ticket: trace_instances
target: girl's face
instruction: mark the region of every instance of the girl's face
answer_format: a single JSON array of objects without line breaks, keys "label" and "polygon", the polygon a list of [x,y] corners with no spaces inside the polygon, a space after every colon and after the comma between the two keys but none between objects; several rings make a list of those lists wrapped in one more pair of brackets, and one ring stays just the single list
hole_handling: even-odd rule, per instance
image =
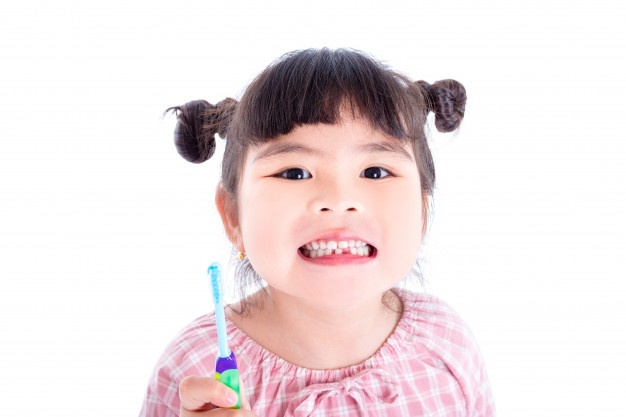
[{"label": "girl's face", "polygon": [[230,238],[247,256],[253,267],[274,292],[288,295],[315,306],[327,308],[355,307],[380,295],[404,278],[410,271],[417,258],[423,234],[423,209],[422,192],[417,168],[410,144],[402,145],[398,140],[386,137],[375,131],[364,121],[349,119],[338,125],[306,125],[295,128],[292,132],[260,146],[250,148],[245,162],[238,195],[238,218],[233,220],[237,227],[231,229]]}]

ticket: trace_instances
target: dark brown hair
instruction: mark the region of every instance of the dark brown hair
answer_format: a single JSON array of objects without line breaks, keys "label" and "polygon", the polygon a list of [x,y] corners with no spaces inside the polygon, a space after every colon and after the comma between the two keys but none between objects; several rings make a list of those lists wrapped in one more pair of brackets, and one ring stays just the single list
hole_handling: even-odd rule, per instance
[{"label": "dark brown hair", "polygon": [[332,50],[326,48],[295,51],[285,55],[270,65],[248,86],[239,103],[230,97],[214,105],[202,100],[193,101],[184,105],[167,109],[175,111],[178,119],[174,140],[179,154],[189,162],[200,163],[210,158],[215,151],[215,133],[227,140],[222,165],[221,185],[228,194],[233,205],[237,207],[237,192],[248,147],[266,142],[288,133],[298,126],[310,124],[335,124],[340,122],[346,111],[352,116],[364,119],[375,129],[404,143],[410,141],[413,147],[424,195],[432,195],[435,182],[435,170],[425,131],[427,116],[432,111],[435,115],[435,126],[439,131],[449,132],[458,128],[464,116],[466,97],[464,86],[455,80],[443,80],[430,84],[424,81],[415,82],[359,51],[347,49]]}]

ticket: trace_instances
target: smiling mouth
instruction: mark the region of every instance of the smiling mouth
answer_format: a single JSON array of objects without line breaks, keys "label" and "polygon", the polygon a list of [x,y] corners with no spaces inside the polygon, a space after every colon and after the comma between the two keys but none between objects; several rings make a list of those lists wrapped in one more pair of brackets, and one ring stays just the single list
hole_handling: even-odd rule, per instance
[{"label": "smiling mouth", "polygon": [[299,252],[305,257],[310,258],[316,258],[328,256],[349,255],[360,257],[368,257],[373,256],[376,251],[374,247],[360,240],[351,240],[333,241],[318,240],[309,243],[299,248]]}]

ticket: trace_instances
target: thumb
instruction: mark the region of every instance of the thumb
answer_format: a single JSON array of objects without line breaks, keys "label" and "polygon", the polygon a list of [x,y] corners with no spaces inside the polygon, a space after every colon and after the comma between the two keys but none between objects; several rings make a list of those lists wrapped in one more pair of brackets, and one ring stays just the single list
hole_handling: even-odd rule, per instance
[{"label": "thumb", "polygon": [[251,410],[251,406],[247,398],[246,393],[246,389],[242,378],[240,376],[240,394],[241,408],[247,410]]}]

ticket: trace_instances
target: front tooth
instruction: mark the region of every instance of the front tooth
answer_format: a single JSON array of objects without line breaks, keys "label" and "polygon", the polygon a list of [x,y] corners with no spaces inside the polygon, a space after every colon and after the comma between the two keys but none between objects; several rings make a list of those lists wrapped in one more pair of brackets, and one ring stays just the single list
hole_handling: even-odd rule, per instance
[{"label": "front tooth", "polygon": [[318,243],[314,241],[315,242],[311,242],[312,249],[317,250],[320,248]]},{"label": "front tooth", "polygon": [[348,244],[349,245],[347,241],[340,241],[338,244],[338,248],[343,249],[344,249],[348,248]]},{"label": "front tooth", "polygon": [[326,245],[327,249],[329,249],[333,250],[337,249],[338,245],[336,241],[328,241]]},{"label": "front tooth", "polygon": [[341,255],[343,253],[342,249],[335,249],[334,253],[337,255]]}]

